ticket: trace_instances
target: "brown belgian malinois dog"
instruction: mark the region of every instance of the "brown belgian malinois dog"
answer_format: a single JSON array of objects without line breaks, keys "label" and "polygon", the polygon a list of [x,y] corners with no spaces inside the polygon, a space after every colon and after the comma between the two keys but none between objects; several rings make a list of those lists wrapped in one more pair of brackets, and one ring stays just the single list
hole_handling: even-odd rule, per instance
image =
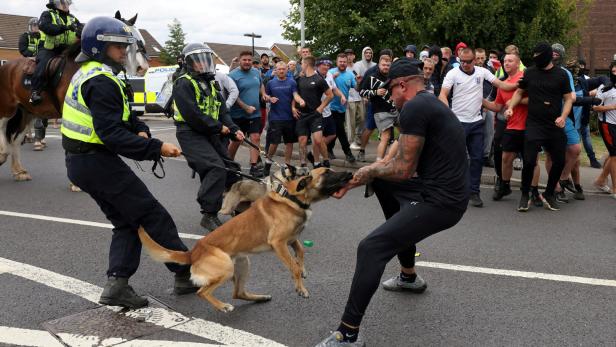
[{"label": "brown belgian malinois dog", "polygon": [[[184,264],[191,264],[191,281],[200,288],[197,293],[202,298],[208,301],[217,309],[224,312],[231,312],[234,308],[231,304],[222,302],[213,296],[214,290],[229,279],[234,278],[233,298],[257,302],[270,301],[271,295],[259,295],[250,293],[245,290],[245,285],[249,272],[248,254],[274,251],[278,257],[291,272],[297,293],[301,296],[307,298],[309,294],[303,283],[302,277],[304,273],[304,250],[298,239],[300,233],[311,214],[310,204],[325,199],[345,186],[353,178],[350,172],[338,172],[325,168],[319,168],[311,171],[309,175],[284,183],[283,189],[278,189],[253,203],[251,207],[199,240],[192,250],[186,252],[169,250],[164,248],[151,239],[143,227],[139,227],[139,236],[143,245],[154,259],[161,262]],[[294,250],[296,257],[291,256],[289,245]]]}]

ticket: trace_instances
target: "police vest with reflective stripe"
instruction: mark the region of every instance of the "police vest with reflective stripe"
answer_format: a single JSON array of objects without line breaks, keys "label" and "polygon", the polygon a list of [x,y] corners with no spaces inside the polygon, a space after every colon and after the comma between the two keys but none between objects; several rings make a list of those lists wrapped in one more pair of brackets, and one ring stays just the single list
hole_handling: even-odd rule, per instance
[{"label": "police vest with reflective stripe", "polygon": [[40,41],[44,39],[44,35],[41,31],[40,33],[40,38],[38,38],[32,35],[32,33],[28,33],[28,46],[27,50],[33,54],[35,57],[38,52],[38,48]]},{"label": "police vest with reflective stripe", "polygon": [[[56,36],[46,35],[44,45],[45,49],[51,50],[60,46],[65,45],[70,45],[76,42],[77,40],[76,32],[72,30],[68,30]],[[52,24],[57,25],[62,25],[69,26],[77,22],[76,18],[70,14],[67,15],[66,23],[61,17],[57,10],[50,9],[49,12],[51,16],[52,20]]]},{"label": "police vest with reflective stripe", "polygon": [[100,75],[104,75],[118,85],[123,99],[123,110],[122,121],[128,124],[130,113],[129,101],[125,91],[126,86],[124,82],[113,75],[110,69],[105,67],[100,62],[90,61],[83,65],[72,78],[65,97],[63,107],[61,133],[66,137],[88,143],[99,144],[104,144],[94,130],[93,121],[91,113],[83,98],[81,88],[83,84],[90,79]]},{"label": "police vest with reflective stripe", "polygon": [[[191,82],[194,87],[197,105],[203,115],[211,117],[216,120],[218,120],[221,103],[218,98],[218,92],[215,86],[215,82],[213,79],[210,83],[211,92],[209,96],[205,96],[202,90],[206,88],[205,82],[198,82],[188,74],[184,74],[175,81],[185,78]],[[174,120],[178,122],[185,122],[185,121],[174,100],[174,109],[175,111]]]}]

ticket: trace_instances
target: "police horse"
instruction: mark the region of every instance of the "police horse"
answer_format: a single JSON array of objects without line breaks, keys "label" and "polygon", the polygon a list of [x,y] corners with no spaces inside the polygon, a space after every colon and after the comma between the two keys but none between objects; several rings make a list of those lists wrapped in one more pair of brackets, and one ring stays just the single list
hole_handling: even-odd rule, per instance
[{"label": "police horse", "polygon": [[[35,117],[52,119],[61,118],[64,98],[72,77],[79,67],[74,61],[81,48],[79,41],[66,49],[61,55],[49,61],[46,71],[47,85],[43,91],[43,102],[35,106],[31,105],[29,101],[30,95],[29,83],[34,67],[33,59],[24,58],[13,60],[0,67],[0,167],[11,156],[11,170],[15,181],[27,181],[33,179],[20,161],[20,148],[25,136],[25,130]],[[118,10],[114,16],[125,23],[137,41],[128,47],[128,68],[125,74],[136,75],[138,71],[146,71],[149,66],[144,40],[139,31],[134,25],[137,19],[137,15],[127,20],[123,19]]]}]

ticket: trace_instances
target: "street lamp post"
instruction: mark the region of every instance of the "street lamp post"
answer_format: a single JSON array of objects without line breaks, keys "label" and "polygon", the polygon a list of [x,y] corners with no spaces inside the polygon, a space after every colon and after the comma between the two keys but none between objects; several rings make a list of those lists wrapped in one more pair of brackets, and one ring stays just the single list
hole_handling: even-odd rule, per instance
[{"label": "street lamp post", "polygon": [[262,36],[253,32],[252,33],[248,33],[244,34],[244,36],[253,38],[252,39],[252,50],[253,58],[255,54],[255,50],[254,39],[257,38],[261,38]]}]

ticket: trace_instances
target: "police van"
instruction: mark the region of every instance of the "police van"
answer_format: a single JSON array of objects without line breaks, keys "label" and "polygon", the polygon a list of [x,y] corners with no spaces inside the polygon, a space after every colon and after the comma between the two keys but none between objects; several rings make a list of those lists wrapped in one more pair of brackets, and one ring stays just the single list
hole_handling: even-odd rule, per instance
[{"label": "police van", "polygon": [[[164,113],[164,108],[172,94],[172,82],[171,78],[173,74],[177,69],[179,65],[166,66],[150,67],[143,77],[129,76],[128,81],[132,88],[134,95],[134,100],[131,104],[131,110],[135,112],[139,116],[145,113],[156,114]],[[225,65],[217,64],[216,69],[218,72],[229,73],[229,68]]]}]

